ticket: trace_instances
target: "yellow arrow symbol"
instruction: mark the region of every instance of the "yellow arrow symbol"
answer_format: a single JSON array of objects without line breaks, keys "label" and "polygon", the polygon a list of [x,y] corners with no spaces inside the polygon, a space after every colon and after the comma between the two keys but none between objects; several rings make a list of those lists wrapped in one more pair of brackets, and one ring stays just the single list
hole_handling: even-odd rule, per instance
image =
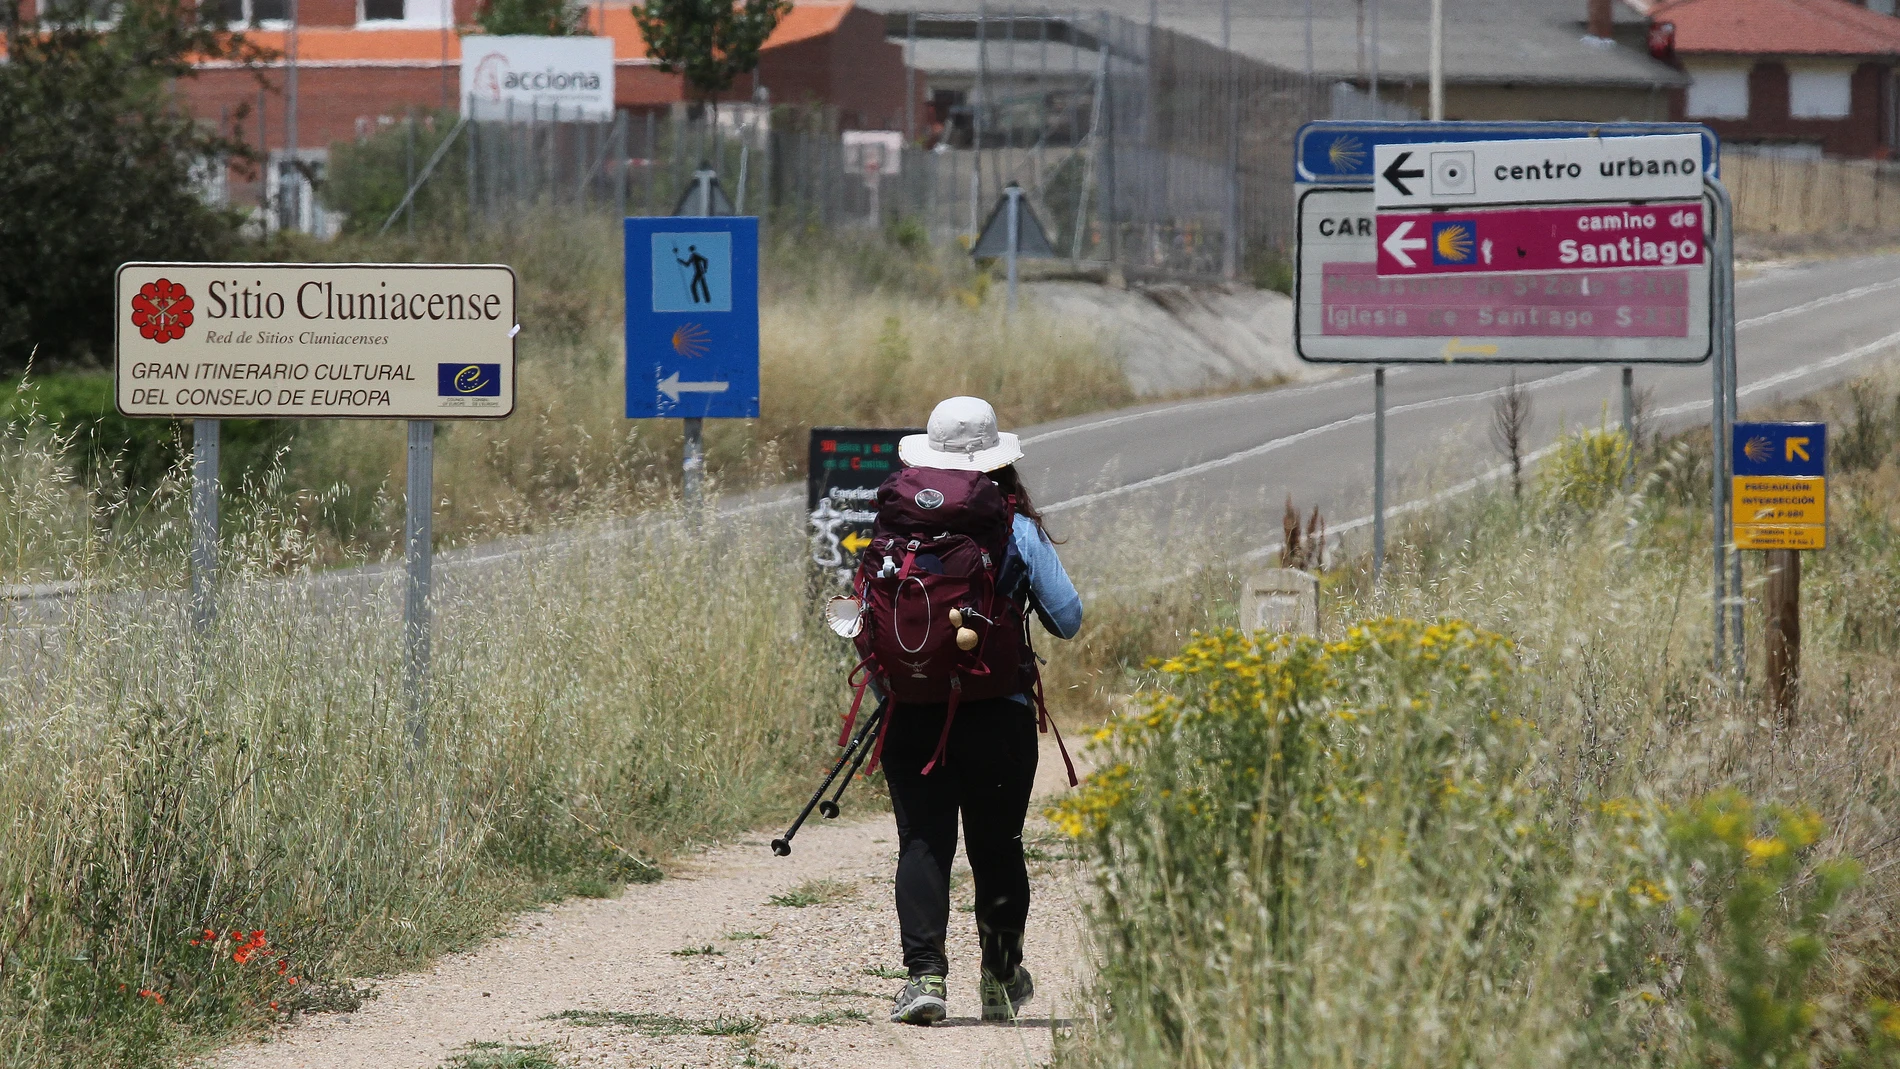
[{"label": "yellow arrow symbol", "polygon": [[1789,437],[1785,439],[1786,461],[1792,461],[1798,457],[1803,460],[1811,460],[1806,448],[1811,439],[1807,437]]},{"label": "yellow arrow symbol", "polygon": [[841,540],[841,544],[844,549],[854,554],[871,544],[872,538],[859,532],[853,532]]},{"label": "yellow arrow symbol", "polygon": [[1484,344],[1470,345],[1462,343],[1462,339],[1455,337],[1449,340],[1443,350],[1443,357],[1447,362],[1451,362],[1459,355],[1470,355],[1495,356],[1500,348],[1495,344]]}]

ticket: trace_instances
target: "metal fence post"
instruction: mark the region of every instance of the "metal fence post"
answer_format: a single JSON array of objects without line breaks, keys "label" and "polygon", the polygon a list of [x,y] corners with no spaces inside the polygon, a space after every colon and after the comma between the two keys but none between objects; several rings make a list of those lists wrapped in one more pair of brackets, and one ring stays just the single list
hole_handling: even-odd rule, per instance
[{"label": "metal fence post", "polygon": [[430,601],[432,570],[433,453],[434,420],[412,420],[407,423],[408,451],[405,532],[404,656],[404,691],[409,713],[409,732],[416,751],[422,750],[427,740],[426,699],[431,650],[432,612]]},{"label": "metal fence post", "polygon": [[612,148],[614,163],[616,210],[617,217],[625,218],[627,214],[628,164],[626,112],[617,110],[613,132]]},{"label": "metal fence post", "polygon": [[[1727,191],[1719,179],[1709,179],[1717,204],[1716,259],[1718,311],[1715,327],[1722,339],[1716,355],[1725,363],[1723,380],[1725,395],[1723,432],[1715,450],[1724,478],[1724,505],[1732,510],[1729,477],[1732,473],[1728,446],[1732,425],[1738,416],[1738,360],[1736,336],[1733,206]],[[1741,552],[1731,550],[1729,564],[1730,635],[1733,677],[1738,688],[1746,685],[1745,606]]]},{"label": "metal fence post", "polygon": [[467,226],[469,239],[472,245],[476,232],[476,215],[479,201],[478,186],[479,149],[478,144],[479,124],[475,122],[474,93],[468,96],[467,125],[467,141],[465,147],[467,174]]},{"label": "metal fence post", "polygon": [[200,419],[193,422],[193,479],[190,500],[190,593],[192,625],[200,635],[207,630],[215,616],[215,588],[217,580],[220,498],[220,420]]}]

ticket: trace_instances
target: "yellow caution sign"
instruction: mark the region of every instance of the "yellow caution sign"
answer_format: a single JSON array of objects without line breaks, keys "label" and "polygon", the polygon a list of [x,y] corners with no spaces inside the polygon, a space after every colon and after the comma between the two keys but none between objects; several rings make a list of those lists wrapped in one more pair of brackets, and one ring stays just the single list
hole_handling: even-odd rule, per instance
[{"label": "yellow caution sign", "polygon": [[1732,483],[1733,519],[1737,526],[1756,524],[1824,524],[1826,520],[1826,481],[1824,477],[1759,476],[1733,476]]},{"label": "yellow caution sign", "polygon": [[1733,530],[1735,548],[1743,550],[1818,550],[1826,548],[1826,526],[1819,524],[1785,525],[1735,524]]}]

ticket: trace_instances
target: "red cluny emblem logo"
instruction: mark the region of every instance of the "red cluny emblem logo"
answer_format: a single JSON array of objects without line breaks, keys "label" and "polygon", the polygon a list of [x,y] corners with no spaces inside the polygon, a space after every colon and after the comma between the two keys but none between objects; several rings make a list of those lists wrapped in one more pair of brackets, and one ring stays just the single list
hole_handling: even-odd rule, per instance
[{"label": "red cluny emblem logo", "polygon": [[132,323],[139,328],[141,336],[161,344],[184,337],[185,328],[192,324],[194,303],[182,285],[162,278],[145,284],[132,299]]}]

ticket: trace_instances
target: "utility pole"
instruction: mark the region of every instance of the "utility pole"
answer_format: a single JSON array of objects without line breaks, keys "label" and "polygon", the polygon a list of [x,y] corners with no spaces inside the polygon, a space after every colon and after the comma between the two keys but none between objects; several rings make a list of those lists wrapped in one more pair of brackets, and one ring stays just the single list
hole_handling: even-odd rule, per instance
[{"label": "utility pole", "polygon": [[1222,255],[1223,276],[1229,280],[1236,276],[1238,264],[1239,223],[1238,216],[1238,113],[1239,109],[1236,59],[1231,46],[1231,0],[1221,0],[1221,41],[1225,71],[1227,123],[1226,139],[1227,143],[1223,221],[1224,235]]},{"label": "utility pole", "polygon": [[1444,0],[1432,0],[1430,19],[1430,44],[1429,77],[1430,87],[1429,118],[1433,121],[1444,121],[1444,81],[1443,58],[1444,34]]},{"label": "utility pole", "polygon": [[[291,213],[290,225],[295,226],[301,222],[301,172],[298,168],[298,67],[299,19],[298,0],[288,0],[287,8],[288,16],[286,59],[286,153],[291,165],[289,173],[292,195],[282,200]],[[280,169],[280,199],[283,186],[283,173]]]}]

